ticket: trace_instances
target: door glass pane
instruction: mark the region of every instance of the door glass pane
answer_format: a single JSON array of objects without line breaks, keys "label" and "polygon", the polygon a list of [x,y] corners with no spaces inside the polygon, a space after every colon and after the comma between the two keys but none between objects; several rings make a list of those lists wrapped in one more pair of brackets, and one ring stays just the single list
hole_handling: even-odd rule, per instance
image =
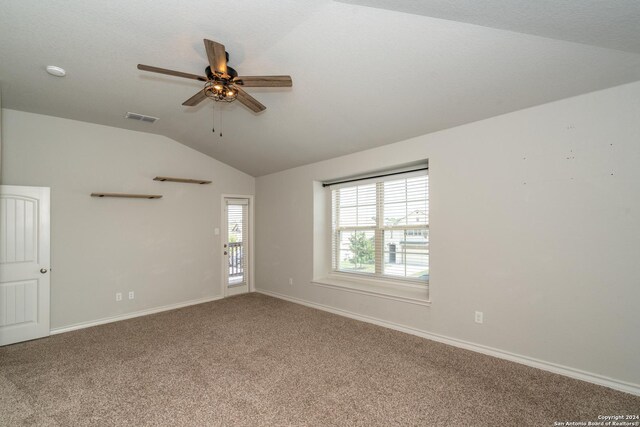
[{"label": "door glass pane", "polygon": [[236,205],[230,204],[227,206],[228,244],[228,286],[241,285],[245,283],[245,248],[246,234],[247,205]]}]

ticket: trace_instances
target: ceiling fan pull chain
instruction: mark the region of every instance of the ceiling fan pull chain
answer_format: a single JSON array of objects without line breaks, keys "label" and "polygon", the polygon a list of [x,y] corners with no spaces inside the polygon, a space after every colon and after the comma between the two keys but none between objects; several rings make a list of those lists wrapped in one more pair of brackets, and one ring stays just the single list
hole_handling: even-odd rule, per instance
[{"label": "ceiling fan pull chain", "polygon": [[213,107],[212,114],[212,132],[215,133],[215,104],[214,102],[212,109]]},{"label": "ceiling fan pull chain", "polygon": [[219,125],[220,131],[219,136],[221,137],[223,136],[222,131],[223,126],[223,122],[222,115],[223,117],[222,107],[220,107],[219,112]]}]

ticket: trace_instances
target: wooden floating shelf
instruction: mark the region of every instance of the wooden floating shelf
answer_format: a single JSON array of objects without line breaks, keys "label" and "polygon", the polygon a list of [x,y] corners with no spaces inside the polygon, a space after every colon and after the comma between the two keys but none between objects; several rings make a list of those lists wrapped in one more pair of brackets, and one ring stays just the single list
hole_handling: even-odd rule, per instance
[{"label": "wooden floating shelf", "polygon": [[126,198],[130,198],[151,199],[159,199],[163,197],[162,195],[139,194],[116,193],[91,193],[91,197],[107,197]]},{"label": "wooden floating shelf", "polygon": [[159,181],[163,182],[167,181],[172,182],[188,183],[195,184],[209,184],[213,181],[204,180],[192,179],[177,178],[171,177],[158,176],[154,178],[155,181]]}]

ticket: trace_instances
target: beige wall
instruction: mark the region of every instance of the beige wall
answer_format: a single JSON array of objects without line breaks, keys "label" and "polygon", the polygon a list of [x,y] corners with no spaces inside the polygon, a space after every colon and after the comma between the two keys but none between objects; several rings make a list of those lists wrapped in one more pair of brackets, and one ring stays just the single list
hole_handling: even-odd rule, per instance
[{"label": "beige wall", "polygon": [[[3,184],[51,187],[52,260],[51,283],[51,327],[56,328],[161,306],[221,295],[220,236],[214,236],[214,227],[220,227],[221,193],[254,194],[254,178],[165,137],[11,110],[3,110],[4,137],[2,179]],[[163,194],[164,198],[157,200],[100,199],[88,196],[95,191]],[[155,182],[151,179],[157,175],[210,179],[214,184],[200,185]],[[115,292],[123,292],[125,300],[116,303]],[[135,291],[135,300],[126,299],[129,290]]]},{"label": "beige wall", "polygon": [[[402,142],[257,178],[256,268],[257,288],[431,333],[462,340],[629,383],[640,385],[640,319],[638,306],[640,292],[640,82],[508,114]],[[403,164],[429,158],[431,206],[431,307],[426,307],[313,285],[314,265],[313,243],[322,233],[314,223],[314,206],[320,181]],[[474,324],[475,310],[484,311],[484,325]],[[294,286],[288,284],[288,277],[294,278]]]},{"label": "beige wall", "polygon": [[3,137],[2,124],[2,91],[0,87],[0,184],[2,184],[2,141]]}]

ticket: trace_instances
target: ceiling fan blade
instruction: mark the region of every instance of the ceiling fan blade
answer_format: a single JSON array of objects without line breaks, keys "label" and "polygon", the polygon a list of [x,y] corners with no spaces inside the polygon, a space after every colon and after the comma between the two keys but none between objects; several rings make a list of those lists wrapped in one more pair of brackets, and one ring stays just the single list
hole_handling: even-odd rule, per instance
[{"label": "ceiling fan blade", "polygon": [[241,76],[234,79],[234,83],[246,87],[292,87],[292,80],[290,76]]},{"label": "ceiling fan blade", "polygon": [[204,90],[201,90],[198,92],[193,96],[184,102],[183,103],[182,105],[187,106],[195,106],[197,105],[205,99],[207,98],[204,92]]},{"label": "ceiling fan blade", "polygon": [[211,69],[219,73],[226,75],[227,73],[227,64],[225,48],[222,44],[206,39],[204,39],[205,48],[206,48],[207,55]]},{"label": "ceiling fan blade", "polygon": [[237,90],[238,94],[236,99],[244,105],[250,109],[255,112],[260,112],[266,109],[266,107],[246,92],[242,88],[235,86],[235,90]]},{"label": "ceiling fan blade", "polygon": [[157,67],[140,64],[136,67],[140,70],[152,72],[174,76],[192,79],[202,81],[207,81],[206,77],[188,73],[165,69]]}]

